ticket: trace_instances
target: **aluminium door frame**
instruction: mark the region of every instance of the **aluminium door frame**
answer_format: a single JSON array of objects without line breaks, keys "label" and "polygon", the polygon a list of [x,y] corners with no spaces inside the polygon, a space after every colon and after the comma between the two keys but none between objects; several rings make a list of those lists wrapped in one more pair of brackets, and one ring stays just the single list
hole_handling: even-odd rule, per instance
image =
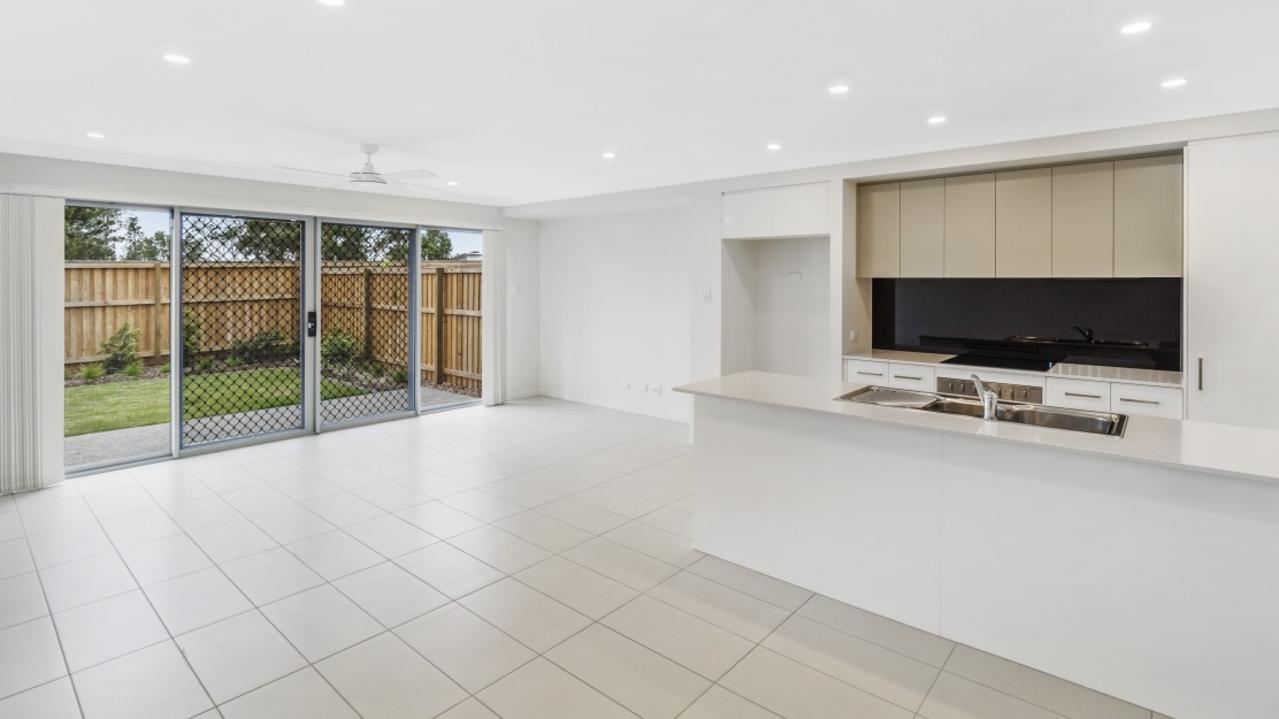
[{"label": "aluminium door frame", "polygon": [[117,460],[109,460],[77,466],[70,470],[64,469],[64,475],[67,479],[99,473],[104,471],[125,469],[177,458],[177,447],[174,441],[175,435],[173,430],[174,386],[173,358],[174,336],[172,332],[174,281],[173,282],[174,263],[172,259],[173,242],[176,235],[178,208],[173,205],[95,200],[84,200],[65,198],[64,205],[68,207],[82,207],[119,210],[166,211],[170,214],[169,230],[170,234],[170,329],[169,347],[170,367],[170,387],[169,391],[170,411],[169,429],[170,433],[169,449],[163,453],[155,453]]},{"label": "aluminium door frame", "polygon": [[[314,434],[375,424],[414,417],[419,414],[420,364],[420,349],[418,345],[421,311],[413,312],[419,300],[421,227],[413,224],[372,221],[344,218],[315,216],[315,292],[313,305],[317,323],[313,361],[316,381],[314,401]],[[321,280],[322,260],[321,253],[322,227],[325,223],[393,229],[404,229],[413,231],[409,255],[409,286],[407,311],[409,323],[407,355],[409,408],[399,412],[361,417],[326,423],[322,421],[320,410],[320,339],[323,333],[322,288]]]},{"label": "aluminium door frame", "polygon": [[[300,263],[302,268],[299,302],[298,324],[302,380],[300,394],[300,405],[303,427],[259,434],[204,442],[194,446],[182,446],[182,431],[181,372],[171,372],[178,387],[177,414],[173,415],[177,457],[195,456],[212,452],[251,446],[314,434],[317,402],[312,400],[313,394],[318,400],[318,394],[314,389],[308,394],[308,384],[315,382],[310,369],[310,358],[316,351],[316,338],[308,337],[306,330],[307,313],[314,307],[314,277],[310,268],[318,246],[315,218],[311,216],[265,212],[228,210],[215,208],[175,206],[175,219],[174,248],[178,253],[170,255],[180,261],[171,264],[181,268],[185,263],[181,254],[181,218],[186,215],[202,215],[248,219],[261,219],[303,222]],[[183,307],[183,294],[181,290],[181,269],[171,281],[171,300],[172,316],[178,332],[175,336],[171,331],[171,342],[181,337],[181,319]],[[176,341],[171,348],[181,362],[180,367],[185,368],[184,342]]]},{"label": "aluminium door frame", "polygon": [[[421,260],[420,256],[421,240],[428,230],[437,230],[447,232],[451,230],[479,233],[487,233],[491,231],[486,229],[453,225],[429,224],[418,225],[419,242],[418,240],[419,265],[418,278],[420,286],[421,274]],[[480,398],[467,398],[469,399],[440,405],[432,405],[423,407],[419,401],[417,415],[424,415],[481,405],[484,401]],[[483,329],[490,320],[487,316],[481,314],[481,335],[483,338]],[[488,369],[482,368],[481,377],[482,387],[488,380]],[[487,280],[482,273],[481,282],[487,284]],[[436,372],[443,372],[443,366],[436,368]],[[420,330],[420,311],[417,315]],[[417,387],[420,391],[420,379]],[[420,369],[420,355],[419,357],[419,371]],[[482,251],[485,249],[482,243]],[[442,307],[436,311],[442,311]],[[483,302],[483,292],[481,296]]]}]

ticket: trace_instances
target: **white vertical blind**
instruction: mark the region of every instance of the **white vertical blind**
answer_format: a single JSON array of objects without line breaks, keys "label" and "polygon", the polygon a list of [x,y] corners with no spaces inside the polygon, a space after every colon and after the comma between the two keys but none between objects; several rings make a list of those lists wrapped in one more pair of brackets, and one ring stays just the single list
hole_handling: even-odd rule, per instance
[{"label": "white vertical blind", "polygon": [[0,495],[35,489],[63,480],[62,316],[63,286],[62,282],[64,201],[55,198],[0,195]]},{"label": "white vertical blind", "polygon": [[482,325],[481,329],[482,349],[482,403],[487,406],[502,404],[505,400],[505,364],[507,255],[507,244],[505,235],[501,231],[485,230],[483,236]]}]

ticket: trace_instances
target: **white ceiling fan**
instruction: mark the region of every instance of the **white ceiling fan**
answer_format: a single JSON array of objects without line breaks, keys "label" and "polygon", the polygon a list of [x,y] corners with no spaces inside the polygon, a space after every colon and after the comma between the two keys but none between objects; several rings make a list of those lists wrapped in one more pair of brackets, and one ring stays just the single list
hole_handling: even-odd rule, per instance
[{"label": "white ceiling fan", "polygon": [[361,169],[344,174],[303,168],[284,166],[275,166],[280,169],[332,177],[344,178],[346,181],[333,186],[336,187],[353,186],[386,186],[390,187],[401,186],[425,189],[441,189],[433,186],[411,182],[407,179],[429,180],[436,177],[435,173],[425,169],[408,170],[385,173],[378,171],[373,164],[373,157],[379,150],[378,144],[362,143],[359,150],[366,156],[366,161]]}]

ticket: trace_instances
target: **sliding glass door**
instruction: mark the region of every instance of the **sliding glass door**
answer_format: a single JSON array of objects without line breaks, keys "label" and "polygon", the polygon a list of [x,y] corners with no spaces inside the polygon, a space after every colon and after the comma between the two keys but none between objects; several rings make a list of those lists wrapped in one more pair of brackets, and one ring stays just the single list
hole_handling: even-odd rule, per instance
[{"label": "sliding glass door", "polygon": [[64,279],[64,465],[72,473],[103,466],[167,456],[171,453],[170,408],[170,245],[172,216],[169,208],[138,207],[68,203],[65,210]]},{"label": "sliding glass door", "polygon": [[475,402],[481,391],[482,268],[479,232],[228,211],[130,207],[68,203],[65,281],[66,464],[73,472],[367,422]]},{"label": "sliding glass door", "polygon": [[181,447],[188,448],[305,429],[304,397],[305,295],[304,250],[309,222],[298,219],[183,212],[180,223],[181,389]]},{"label": "sliding glass door", "polygon": [[320,232],[320,426],[399,415],[413,411],[414,401],[409,379],[414,375],[410,351],[414,330],[410,308],[415,305],[411,269],[415,263],[414,250],[416,229],[332,222],[322,222]]}]

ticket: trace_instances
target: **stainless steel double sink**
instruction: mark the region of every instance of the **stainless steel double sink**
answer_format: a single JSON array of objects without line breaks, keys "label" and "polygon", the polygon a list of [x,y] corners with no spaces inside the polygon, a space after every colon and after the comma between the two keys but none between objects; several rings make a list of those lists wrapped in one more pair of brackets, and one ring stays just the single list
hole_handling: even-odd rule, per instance
[{"label": "stainless steel double sink", "polygon": [[[1121,437],[1126,427],[1127,415],[1116,413],[1088,411],[1015,402],[1000,402],[994,421],[1007,422],[1117,437]],[[982,403],[976,399],[921,391],[897,389],[879,386],[867,386],[841,396],[836,399],[854,402],[981,418],[983,414]]]}]

